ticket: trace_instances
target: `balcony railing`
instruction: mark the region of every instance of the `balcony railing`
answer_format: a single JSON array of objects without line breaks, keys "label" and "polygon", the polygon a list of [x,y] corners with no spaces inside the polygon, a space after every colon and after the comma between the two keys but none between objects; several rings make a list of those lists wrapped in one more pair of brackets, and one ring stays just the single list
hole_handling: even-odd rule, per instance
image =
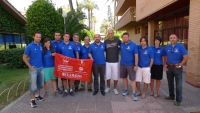
[{"label": "balcony railing", "polygon": [[118,0],[117,2],[117,6],[115,8],[115,16],[120,16],[124,14],[127,10],[130,6],[131,7],[136,6],[136,0]]},{"label": "balcony railing", "polygon": [[129,9],[124,13],[120,19],[115,25],[115,29],[118,30],[126,30],[127,27],[128,29],[131,25],[129,24],[133,24],[131,23],[136,22],[135,13],[135,7],[129,7]]}]

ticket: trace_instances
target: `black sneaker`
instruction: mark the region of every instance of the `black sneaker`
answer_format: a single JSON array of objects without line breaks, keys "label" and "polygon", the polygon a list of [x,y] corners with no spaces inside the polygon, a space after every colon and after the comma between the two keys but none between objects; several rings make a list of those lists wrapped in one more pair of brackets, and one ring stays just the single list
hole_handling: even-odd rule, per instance
[{"label": "black sneaker", "polygon": [[57,93],[62,94],[62,92],[58,87],[57,89]]},{"label": "black sneaker", "polygon": [[45,99],[39,95],[40,96],[34,98],[39,101],[44,101]]},{"label": "black sneaker", "polygon": [[76,96],[75,95],[74,91],[70,91],[70,93],[68,93],[72,96]]},{"label": "black sneaker", "polygon": [[63,92],[63,97],[66,97],[68,94],[68,92]]},{"label": "black sneaker", "polygon": [[30,103],[32,108],[34,108],[38,106],[36,105],[35,100],[31,100],[31,102]]}]

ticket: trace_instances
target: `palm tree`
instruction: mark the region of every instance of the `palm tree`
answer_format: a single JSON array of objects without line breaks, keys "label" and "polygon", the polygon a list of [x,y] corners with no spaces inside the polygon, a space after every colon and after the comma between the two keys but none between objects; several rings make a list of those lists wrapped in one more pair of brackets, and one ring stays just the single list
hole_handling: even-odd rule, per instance
[{"label": "palm tree", "polygon": [[74,10],[73,5],[73,4],[72,0],[69,0],[70,9],[71,11]]},{"label": "palm tree", "polygon": [[106,19],[104,19],[100,27],[100,32],[105,34],[106,36],[108,28],[111,28],[112,27],[110,22]]},{"label": "palm tree", "polygon": [[95,26],[97,22],[97,20],[96,16],[92,15],[92,19],[93,27],[92,25],[94,32],[95,30]]},{"label": "palm tree", "polygon": [[91,17],[92,12],[94,9],[98,9],[98,6],[94,1],[90,0],[84,0],[82,4],[82,7],[88,11],[88,25],[90,30],[91,28],[91,19],[92,15]]}]

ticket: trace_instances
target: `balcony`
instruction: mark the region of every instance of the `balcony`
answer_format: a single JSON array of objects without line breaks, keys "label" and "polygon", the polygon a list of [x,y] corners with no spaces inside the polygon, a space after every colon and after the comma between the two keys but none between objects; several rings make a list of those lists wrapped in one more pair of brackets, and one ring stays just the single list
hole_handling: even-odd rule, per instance
[{"label": "balcony", "polygon": [[118,0],[117,5],[115,8],[115,16],[120,16],[124,14],[127,10],[129,7],[136,6],[136,0]]}]

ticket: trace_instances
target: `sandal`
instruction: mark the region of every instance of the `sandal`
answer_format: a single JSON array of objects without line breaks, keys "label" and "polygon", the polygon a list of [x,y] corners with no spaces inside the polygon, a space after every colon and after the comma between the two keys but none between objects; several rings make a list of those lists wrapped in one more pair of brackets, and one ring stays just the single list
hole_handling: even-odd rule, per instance
[{"label": "sandal", "polygon": [[47,98],[48,96],[48,92],[45,92],[44,96],[42,97]]},{"label": "sandal", "polygon": [[154,93],[152,92],[150,92],[150,96],[154,96]]},{"label": "sandal", "polygon": [[53,97],[56,98],[57,97],[57,93],[55,92],[54,91]]},{"label": "sandal", "polygon": [[153,95],[155,99],[156,98],[158,97],[158,94],[155,94]]},{"label": "sandal", "polygon": [[137,96],[141,96],[141,93],[137,93]]}]

